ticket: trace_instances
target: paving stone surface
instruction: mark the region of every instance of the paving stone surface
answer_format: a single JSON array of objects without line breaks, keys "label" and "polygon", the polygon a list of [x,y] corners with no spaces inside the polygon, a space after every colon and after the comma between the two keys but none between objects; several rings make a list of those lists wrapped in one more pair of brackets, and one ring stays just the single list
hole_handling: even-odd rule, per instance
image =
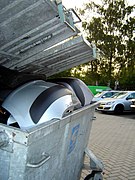
[{"label": "paving stone surface", "polygon": [[[135,114],[125,114],[121,116],[120,115],[104,114],[103,114],[99,112],[95,112],[96,120],[94,121],[93,122],[89,140],[89,149],[91,149],[96,156],[102,161],[104,165],[104,169],[103,178],[105,180],[135,180]],[[82,174],[81,179],[82,179],[90,172],[86,171],[83,171]],[[85,162],[89,162],[88,158],[86,158]]]}]

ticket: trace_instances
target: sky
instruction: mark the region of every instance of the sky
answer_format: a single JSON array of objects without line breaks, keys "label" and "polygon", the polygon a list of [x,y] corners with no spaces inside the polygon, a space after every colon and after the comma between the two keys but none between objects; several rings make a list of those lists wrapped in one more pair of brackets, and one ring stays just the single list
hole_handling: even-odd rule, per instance
[{"label": "sky", "polygon": [[[62,4],[67,8],[65,9],[74,8],[75,10],[75,7],[80,8],[82,7],[84,3],[90,2],[90,0],[62,0]],[[135,1],[133,0],[126,0],[128,3],[128,5],[135,5]],[[100,4],[102,0],[92,0],[96,3],[99,3]],[[92,17],[93,16],[89,14],[88,17]],[[135,14],[134,12],[133,15]],[[79,26],[80,28],[80,23]]]},{"label": "sky", "polygon": [[[86,3],[90,0],[62,0],[62,4],[68,9],[69,8],[73,8],[77,7],[78,8],[82,8],[80,7],[84,4],[82,3]],[[127,0],[127,2],[131,5],[135,4],[134,0]],[[100,2],[100,0],[94,0],[95,4],[96,3]]]},{"label": "sky", "polygon": [[72,8],[76,7],[80,8],[83,4],[85,2],[87,2],[87,0],[62,0],[62,4],[67,8]]},{"label": "sky", "polygon": [[[65,9],[74,8],[75,10],[75,7],[80,8],[84,5],[83,4],[88,2],[91,0],[62,0],[62,4],[67,8]],[[127,0],[129,6],[130,5],[135,5],[135,1],[133,0]],[[81,24],[82,23],[79,23],[75,25],[81,30],[79,31],[82,31]],[[99,3],[102,1],[100,0],[94,0],[95,3]],[[88,17],[88,18],[93,16],[89,14]],[[135,14],[134,12],[133,14]]]}]

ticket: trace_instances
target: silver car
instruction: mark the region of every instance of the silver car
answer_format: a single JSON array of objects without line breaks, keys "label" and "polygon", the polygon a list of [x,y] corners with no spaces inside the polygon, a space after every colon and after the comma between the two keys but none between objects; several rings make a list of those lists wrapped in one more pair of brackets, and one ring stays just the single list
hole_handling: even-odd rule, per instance
[{"label": "silver car", "polygon": [[92,103],[97,102],[105,98],[109,98],[113,96],[115,94],[119,92],[120,91],[114,90],[110,90],[108,91],[103,91],[99,93],[98,93],[93,97],[92,102]]},{"label": "silver car", "polygon": [[132,102],[131,107],[134,112],[135,110],[135,99],[133,99]]},{"label": "silver car", "polygon": [[101,104],[98,106],[97,110],[104,112],[113,112],[117,114],[121,114],[125,111],[129,111],[133,110],[131,108],[132,100],[135,99],[135,91],[120,91],[110,98],[104,99],[98,102]]}]

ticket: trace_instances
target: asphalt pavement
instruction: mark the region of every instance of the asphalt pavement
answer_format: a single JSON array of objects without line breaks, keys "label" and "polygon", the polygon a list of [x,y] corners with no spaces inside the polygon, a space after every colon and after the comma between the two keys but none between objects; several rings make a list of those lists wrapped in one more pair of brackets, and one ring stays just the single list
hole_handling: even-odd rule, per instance
[{"label": "asphalt pavement", "polygon": [[[93,121],[92,127],[89,140],[89,149],[91,149],[96,156],[103,162],[104,166],[103,179],[106,180],[135,180],[135,113],[126,113],[122,115],[104,114],[103,114],[99,112],[95,112],[96,120]],[[83,171],[81,178],[82,180],[89,172],[87,171]],[[90,161],[86,158],[86,162]]]}]

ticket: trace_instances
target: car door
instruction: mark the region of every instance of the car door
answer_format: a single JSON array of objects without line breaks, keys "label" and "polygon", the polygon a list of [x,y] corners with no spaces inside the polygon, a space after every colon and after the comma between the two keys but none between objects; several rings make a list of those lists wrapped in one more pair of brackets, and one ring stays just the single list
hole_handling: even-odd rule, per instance
[{"label": "car door", "polygon": [[135,92],[134,92],[130,94],[129,94],[126,99],[125,110],[131,110],[130,104],[131,105],[132,104],[132,100],[135,99]]}]

